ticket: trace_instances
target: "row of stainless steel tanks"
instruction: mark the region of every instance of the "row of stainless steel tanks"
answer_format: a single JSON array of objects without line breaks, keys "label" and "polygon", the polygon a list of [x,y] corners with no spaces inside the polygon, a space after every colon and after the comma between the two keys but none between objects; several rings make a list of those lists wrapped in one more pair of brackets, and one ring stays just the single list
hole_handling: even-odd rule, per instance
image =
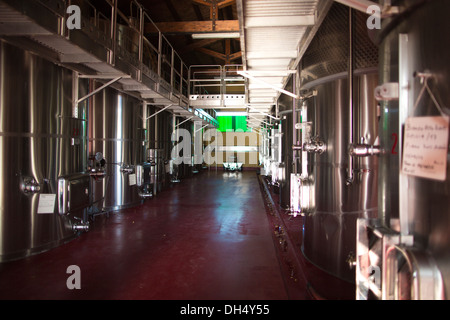
[{"label": "row of stainless steel tanks", "polygon": [[[447,15],[450,8],[448,1],[390,1],[392,16],[383,16],[381,29],[368,29],[368,15],[337,3],[333,4],[298,66],[298,76],[291,79],[286,88],[303,97],[297,100],[282,95],[278,101],[280,121],[274,128],[281,129],[282,135],[273,134],[272,141],[281,136],[282,157],[271,157],[284,172],[268,172],[277,176],[280,193],[280,204],[295,216],[302,215],[302,253],[311,264],[346,285],[354,286],[354,291],[334,295],[335,290],[321,290],[324,285],[313,276],[308,278],[310,287],[324,297],[340,299],[445,299],[450,288],[450,183],[448,163],[448,134],[450,66],[447,61],[450,45],[447,34],[450,24]],[[417,131],[436,140],[429,145],[412,139]],[[434,164],[427,165],[426,161],[435,162],[435,169],[427,171]],[[426,154],[432,160],[424,160]]]},{"label": "row of stainless steel tanks", "polygon": [[[78,97],[83,97],[104,84],[98,81],[79,78],[73,71],[58,65],[2,39],[0,46],[0,176],[0,262],[22,258],[57,246],[74,238],[80,233],[89,229],[89,221],[95,216],[140,204],[147,198],[154,196],[170,184],[171,179],[178,179],[191,175],[190,167],[170,166],[170,154],[173,144],[171,134],[174,127],[184,119],[165,111],[156,113],[162,106],[151,105],[112,87],[107,87],[79,104],[75,116],[72,101],[74,89],[78,87]],[[192,131],[192,123],[186,122],[179,126]]]}]

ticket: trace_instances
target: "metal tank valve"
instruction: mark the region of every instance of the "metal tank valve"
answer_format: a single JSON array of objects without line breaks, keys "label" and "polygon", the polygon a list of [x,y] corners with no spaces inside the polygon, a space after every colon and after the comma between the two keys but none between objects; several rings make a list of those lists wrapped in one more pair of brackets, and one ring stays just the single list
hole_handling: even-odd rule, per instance
[{"label": "metal tank valve", "polygon": [[349,147],[348,152],[350,156],[359,157],[364,157],[368,156],[379,155],[381,152],[380,146],[365,144],[350,144]]},{"label": "metal tank valve", "polygon": [[310,141],[303,144],[303,151],[314,153],[321,154],[326,151],[327,148],[325,143],[317,136],[310,138]]},{"label": "metal tank valve", "polygon": [[85,222],[85,221],[77,217],[74,217],[75,221],[76,220],[80,222],[75,222],[72,224],[72,228],[74,232],[79,232],[77,231],[84,232],[88,232],[90,227],[89,222]]},{"label": "metal tank valve", "polygon": [[34,178],[28,177],[24,177],[22,182],[21,185],[21,190],[25,193],[36,193],[40,192],[40,185]]},{"label": "metal tank valve", "polygon": [[125,164],[121,166],[120,170],[121,172],[130,174],[134,173],[134,166],[132,165],[125,165]]}]

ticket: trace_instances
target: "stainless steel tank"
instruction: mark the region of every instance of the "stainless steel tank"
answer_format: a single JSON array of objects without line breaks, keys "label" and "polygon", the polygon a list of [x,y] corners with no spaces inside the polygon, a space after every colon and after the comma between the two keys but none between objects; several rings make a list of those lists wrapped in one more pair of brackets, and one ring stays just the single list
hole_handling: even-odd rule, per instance
[{"label": "stainless steel tank", "polygon": [[[381,114],[380,121],[380,146],[383,151],[380,156],[379,205],[380,221],[361,221],[361,244],[372,244],[357,254],[360,261],[365,258],[372,269],[377,268],[380,272],[379,285],[375,285],[364,272],[364,265],[359,265],[361,285],[357,297],[361,299],[448,299],[450,287],[450,256],[449,252],[450,208],[450,169],[448,165],[448,127],[441,138],[435,138],[433,146],[442,146],[443,153],[440,157],[434,153],[434,148],[424,149],[427,143],[416,144],[417,150],[416,167],[424,166],[422,157],[433,152],[433,163],[441,165],[439,172],[444,176],[439,179],[429,173],[404,171],[405,159],[411,159],[411,151],[405,148],[413,143],[407,123],[414,121],[416,130],[422,128],[421,134],[433,137],[437,132],[436,126],[430,124],[430,118],[448,123],[450,100],[448,93],[448,84],[450,80],[450,67],[447,60],[450,49],[450,44],[443,32],[450,30],[448,15],[450,4],[447,0],[431,1],[398,1],[401,10],[399,15],[385,20],[378,36],[380,43],[380,87],[398,86],[397,94],[393,96],[380,95]],[[366,257],[380,257],[375,261]]]},{"label": "stainless steel tank", "polygon": [[[377,218],[377,157],[354,158],[349,156],[349,145],[357,142],[369,145],[374,145],[378,135],[377,112],[377,104],[373,92],[378,83],[377,64],[377,48],[368,38],[365,23],[365,16],[355,12],[350,13],[347,7],[335,3],[315,36],[303,59],[301,69],[301,90],[311,96],[305,100],[301,109],[303,129],[309,133],[302,137],[302,152],[307,154],[297,172],[301,188],[299,197],[303,198],[302,209],[305,214],[302,250],[306,258],[316,266],[331,275],[351,285],[355,283],[355,270],[348,265],[348,258],[356,253],[356,225],[358,217]],[[352,37],[356,51],[350,61],[350,26],[353,26]],[[313,277],[310,285],[315,286]],[[353,65],[349,71],[349,61]],[[305,203],[311,207],[305,209]],[[326,292],[321,292],[322,295],[327,296]]]},{"label": "stainless steel tank", "polygon": [[[2,180],[0,187],[0,261],[21,258],[56,246],[76,236],[78,223],[87,219],[85,209],[89,204],[89,176],[85,174],[87,162],[87,141],[86,108],[84,104],[79,105],[79,118],[72,118],[72,72],[4,41],[0,41],[0,176]],[[80,81],[79,96],[87,94],[86,83]],[[66,197],[68,189],[72,194],[71,200]]]},{"label": "stainless steel tank", "polygon": [[174,124],[174,117],[169,111],[158,111],[165,106],[156,106],[148,105],[146,111],[147,117],[146,125],[148,129],[148,137],[146,147],[146,161],[152,164],[151,166],[153,190],[156,193],[161,191],[170,184],[170,171],[169,162],[173,144],[171,140]]},{"label": "stainless steel tank", "polygon": [[[106,174],[104,178],[96,183],[94,189],[97,198],[103,196],[104,200],[103,206],[105,211],[112,211],[141,204],[142,200],[139,196],[139,188],[136,175],[136,166],[145,163],[145,141],[142,116],[142,102],[137,99],[109,87],[98,93],[93,97],[90,112],[89,122],[90,128],[90,150],[102,153],[106,161]],[[99,83],[94,84],[94,89],[102,85]]]},{"label": "stainless steel tank", "polygon": [[156,194],[162,191],[163,181],[164,181],[165,169],[163,149],[147,149],[147,160],[150,164],[150,183],[153,187],[153,194]]},{"label": "stainless steel tank", "polygon": [[[346,280],[350,282],[354,281],[354,270],[350,269],[346,260],[349,255],[356,252],[356,219],[361,217],[372,218],[377,216],[377,173],[376,158],[368,158],[356,159],[353,164],[354,181],[350,184],[347,183],[349,166],[348,156],[349,136],[349,126],[347,78],[344,78],[321,84],[314,87],[319,94],[308,103],[308,121],[312,122],[311,133],[322,141],[327,149],[322,153],[309,153],[308,158],[308,178],[313,181],[315,197],[315,208],[310,208],[305,217],[303,250],[305,255],[314,263],[335,276]],[[376,113],[376,104],[370,97],[377,83],[377,73],[359,75],[355,79],[360,85],[358,109],[365,111],[364,116],[354,120],[361,128],[361,132],[367,141],[373,144],[377,136],[377,129],[375,125]]]},{"label": "stainless steel tank", "polygon": [[[279,106],[280,127],[282,132],[281,141],[281,175],[284,177],[280,183],[279,188],[279,203],[282,208],[289,209],[290,205],[290,177],[292,172],[293,156],[292,145],[294,144],[292,132],[293,128],[292,100],[291,97],[285,95],[281,95],[278,102]],[[293,93],[293,89],[292,78],[287,84],[285,89]],[[299,119],[298,114],[296,114],[298,120]],[[297,158],[295,162],[299,162]]]},{"label": "stainless steel tank", "polygon": [[178,127],[181,121],[186,121],[179,117],[174,114],[171,119],[170,123],[171,137],[171,141],[169,149],[170,149],[169,166],[168,183],[176,183],[180,182],[179,169],[179,165],[175,163],[172,153],[178,154],[178,150],[177,146],[179,138],[177,133]]},{"label": "stainless steel tank", "polygon": [[292,131],[292,111],[282,108],[280,112],[282,130],[284,134],[282,136],[282,160],[285,180],[281,182],[280,187],[280,192],[279,203],[282,208],[288,209],[290,205],[290,180],[289,178],[292,172],[292,161],[293,163],[292,152],[293,138],[291,133]]},{"label": "stainless steel tank", "polygon": [[[193,171],[192,156],[194,153],[193,144],[193,140],[191,141],[191,149],[190,151],[191,157],[183,158],[182,162],[174,167],[177,173],[177,179],[183,179],[193,176]],[[181,118],[177,119],[178,123],[176,129],[179,130],[186,130],[190,134],[192,140],[193,139],[194,124],[192,121],[185,121]],[[177,148],[176,150],[181,158],[182,157],[186,156],[185,152],[189,153],[190,152],[183,149],[183,151],[180,147],[181,136],[177,136],[179,140],[174,144],[165,144],[170,146],[169,152],[166,159],[170,159],[172,148]]]}]

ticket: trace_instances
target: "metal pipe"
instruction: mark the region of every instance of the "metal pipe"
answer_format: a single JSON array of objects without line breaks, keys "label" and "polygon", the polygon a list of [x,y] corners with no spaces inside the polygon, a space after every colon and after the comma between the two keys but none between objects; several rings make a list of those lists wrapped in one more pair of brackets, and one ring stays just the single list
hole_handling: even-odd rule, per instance
[{"label": "metal pipe", "polygon": [[[159,147],[158,123],[159,125],[158,120],[159,117],[155,116],[158,114],[164,110],[171,106],[172,105],[169,105],[164,108],[156,112],[148,118],[150,118],[154,116],[154,136],[155,140],[154,143],[154,147],[155,149],[159,149],[160,145]],[[156,182],[154,185],[154,192],[152,192],[156,195],[157,192],[156,187]]]},{"label": "metal pipe", "polygon": [[279,101],[277,100],[275,107],[275,117],[278,118],[279,118]]},{"label": "metal pipe", "polygon": [[[139,62],[141,63],[143,62],[144,50],[144,16],[143,7],[139,4],[138,3],[139,9]],[[139,77],[139,81],[142,81],[142,68],[139,68],[139,72],[138,73]]]},{"label": "metal pipe", "polygon": [[[301,136],[301,141],[303,142],[310,138],[310,132],[308,127],[306,127],[311,125],[312,124],[308,122],[308,118],[307,105],[305,100],[303,100],[301,110],[300,108],[301,122],[301,129],[302,127]],[[301,177],[303,178],[307,178],[308,176],[307,163],[308,155],[306,151],[302,150],[301,157]]]},{"label": "metal pipe", "polygon": [[78,118],[78,105],[79,101],[78,97],[79,93],[79,73],[74,71],[72,75],[72,117],[74,118]]},{"label": "metal pipe", "polygon": [[[297,135],[297,131],[296,127],[297,117],[296,107],[297,99],[293,96],[292,103],[292,126],[293,144],[293,150],[292,148],[293,156],[293,173],[295,174],[298,172],[296,155],[298,149],[294,148],[294,146],[298,146]],[[292,79],[292,86],[294,93],[296,90],[296,75],[298,74],[293,74]]]},{"label": "metal pipe", "polygon": [[[349,11],[349,21],[348,19],[349,27],[349,59],[348,68],[349,102],[349,144],[352,145],[353,143],[353,83],[353,73],[354,69],[353,62],[353,10],[350,6]],[[348,158],[348,176],[346,182],[347,185],[351,185],[354,179],[353,170],[353,157],[349,153]]]},{"label": "metal pipe", "polygon": [[[145,101],[143,101],[142,106],[143,106],[142,111],[142,120],[147,119],[148,108],[147,107],[147,102]],[[147,129],[148,125],[147,127],[147,122],[145,121],[143,121],[143,129]]]},{"label": "metal pipe", "polygon": [[118,6],[118,0],[113,0],[113,5],[111,9],[112,10],[111,15],[112,15],[111,24],[111,37],[113,41],[112,51],[109,57],[109,61],[108,62],[113,66],[115,65],[115,61],[117,48],[117,26]]},{"label": "metal pipe", "polygon": [[[163,56],[162,49],[162,35],[161,31],[158,31],[158,60],[157,73],[160,78],[162,75],[162,54]],[[156,85],[159,87],[159,84]]]},{"label": "metal pipe", "polygon": [[[409,75],[411,71],[409,67],[411,59],[408,52],[412,49],[409,48],[409,38],[408,34],[399,34],[399,49],[398,56],[399,66],[398,64],[399,72],[399,98],[398,123],[399,133],[401,132],[400,128],[402,128],[406,121],[409,115],[409,110],[408,106],[410,102],[409,97],[410,86],[409,81]],[[410,210],[407,192],[411,191],[408,185],[409,177],[400,170],[399,173],[399,194],[398,198],[399,204],[399,209],[400,231],[402,235],[408,235],[411,233],[410,226],[410,211],[414,212],[414,210]],[[399,134],[398,149],[398,154],[403,154],[403,135]],[[398,167],[401,168],[402,162],[402,157],[399,157]],[[389,217],[387,216],[385,221],[386,225],[390,225]],[[417,190],[414,187],[413,192]]]}]

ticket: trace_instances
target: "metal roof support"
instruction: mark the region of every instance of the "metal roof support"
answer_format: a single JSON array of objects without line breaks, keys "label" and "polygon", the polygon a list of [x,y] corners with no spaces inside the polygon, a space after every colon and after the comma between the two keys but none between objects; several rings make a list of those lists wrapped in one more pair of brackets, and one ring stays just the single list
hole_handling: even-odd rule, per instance
[{"label": "metal roof support", "polygon": [[256,81],[261,83],[267,86],[268,87],[285,94],[292,97],[296,99],[297,99],[301,98],[297,95],[288,91],[273,85],[266,82],[251,75],[247,72],[243,71],[237,71],[237,73],[247,78],[249,78]]},{"label": "metal roof support", "polygon": [[255,117],[249,115],[249,117],[258,121],[267,125],[272,126],[273,126],[272,124],[264,121]]},{"label": "metal roof support", "polygon": [[118,77],[116,78],[115,78],[98,88],[93,91],[85,96],[79,99],[76,100],[77,104],[85,100],[101,91],[114,83],[122,79],[122,77]]},{"label": "metal roof support", "polygon": [[195,131],[196,132],[197,132],[208,126],[209,124],[203,126],[202,127]]},{"label": "metal roof support", "polygon": [[174,105],[172,104],[170,104],[168,105],[156,112],[145,119],[146,120],[147,120],[155,116],[159,113],[163,111],[172,106]]},{"label": "metal roof support", "polygon": [[367,13],[367,11],[368,7],[372,6],[376,5],[374,6],[380,7],[380,4],[377,3],[373,1],[365,0],[333,0],[337,2],[345,5],[362,12]]},{"label": "metal roof support", "polygon": [[179,123],[175,126],[175,128],[188,121],[194,117],[195,116],[192,116],[188,118]]},{"label": "metal roof support", "polygon": [[[79,84],[79,79],[83,77],[83,78],[87,78],[87,76],[82,76],[77,72],[73,72],[72,85],[72,115],[74,118],[78,118],[78,104],[87,99],[101,91],[107,87],[120,80],[124,77],[121,76],[115,78],[98,88],[81,98],[78,98]],[[95,76],[89,76],[89,78],[95,78]]]},{"label": "metal roof support", "polygon": [[247,108],[251,110],[256,111],[256,112],[261,114],[267,116],[276,120],[280,120],[280,118],[275,117],[267,113],[266,113],[254,108],[252,108],[248,105],[247,104]]}]

